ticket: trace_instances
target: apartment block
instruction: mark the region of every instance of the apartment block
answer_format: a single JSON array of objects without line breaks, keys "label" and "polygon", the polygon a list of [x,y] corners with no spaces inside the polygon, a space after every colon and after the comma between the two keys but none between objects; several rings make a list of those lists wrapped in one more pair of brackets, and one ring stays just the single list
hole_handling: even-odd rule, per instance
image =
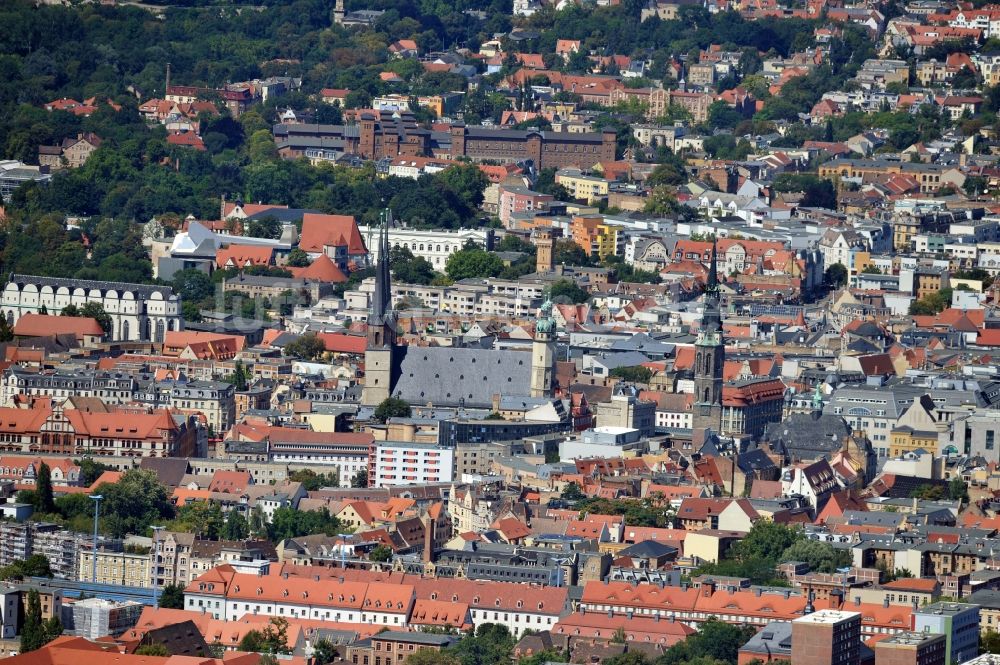
[{"label": "apartment block", "polygon": [[792,663],[808,663],[812,665],[857,665],[861,643],[861,613],[835,610],[820,610],[792,621]]}]

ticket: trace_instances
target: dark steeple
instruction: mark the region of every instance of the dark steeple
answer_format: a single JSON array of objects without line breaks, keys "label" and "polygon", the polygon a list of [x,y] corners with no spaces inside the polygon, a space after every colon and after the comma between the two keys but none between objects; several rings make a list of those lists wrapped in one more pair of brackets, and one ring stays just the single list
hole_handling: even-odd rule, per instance
[{"label": "dark steeple", "polygon": [[704,293],[704,310],[701,330],[705,332],[722,333],[722,322],[720,308],[720,292],[717,265],[718,258],[716,242],[713,238],[713,244],[708,277]]},{"label": "dark steeple", "polygon": [[395,343],[397,314],[392,307],[389,255],[388,228],[390,222],[391,212],[387,209],[381,213],[381,224],[379,232],[379,244],[378,253],[379,257],[376,268],[375,285],[368,321],[368,348],[376,348],[391,346]]},{"label": "dark steeple", "polygon": [[719,286],[717,270],[717,240],[713,237],[711,259],[709,269],[708,280],[706,286],[706,292],[717,292]]},{"label": "dark steeple", "polygon": [[695,365],[694,369],[695,401],[693,416],[693,426],[694,430],[709,429],[721,435],[722,414],[723,370],[725,355],[722,320],[720,308],[720,291],[717,270],[717,246],[714,239],[708,277],[704,294],[704,307],[702,320],[695,346]]}]

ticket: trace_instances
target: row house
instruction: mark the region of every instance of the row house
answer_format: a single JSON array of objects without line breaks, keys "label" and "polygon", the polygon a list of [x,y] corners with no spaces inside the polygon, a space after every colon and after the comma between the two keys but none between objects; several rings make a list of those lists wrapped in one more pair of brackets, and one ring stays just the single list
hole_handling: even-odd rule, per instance
[{"label": "row house", "polygon": [[568,588],[562,587],[539,587],[515,583],[461,579],[427,578],[406,575],[393,583],[374,580],[383,574],[367,571],[351,571],[350,577],[328,577],[329,573],[310,575],[309,569],[263,575],[236,573],[232,566],[223,565],[199,577],[185,588],[185,609],[204,612],[218,619],[233,621],[247,614],[292,618],[379,625],[394,628],[406,628],[413,622],[427,622],[422,616],[414,617],[418,602],[449,603],[453,606],[467,606],[473,626],[491,623],[505,625],[516,637],[529,630],[538,631],[548,630],[569,612]]},{"label": "row house", "polygon": [[[625,582],[590,582],[585,586],[580,603],[580,609],[586,613],[594,612],[610,616],[621,615],[681,622],[696,627],[712,617],[734,625],[748,625],[761,627],[775,620],[792,620],[807,615],[806,606],[810,601],[801,593],[790,589],[779,592],[766,591],[760,587],[752,589],[729,587],[724,589],[711,580],[705,580],[698,586],[664,587],[654,584],[633,584]],[[912,608],[908,606],[888,606],[857,602],[844,604],[841,596],[831,595],[820,609],[841,609],[857,612],[861,615],[861,631],[866,638],[878,635],[889,635],[909,628],[912,621]]]},{"label": "row house", "polygon": [[223,565],[201,576],[185,588],[185,609],[204,612],[218,619],[233,621],[247,614],[351,623],[368,623],[392,627],[406,627],[414,599],[414,586],[376,582],[361,582],[291,576],[287,574],[262,576],[235,572],[231,565]]},{"label": "row house", "polygon": [[43,453],[73,455],[106,455],[120,457],[188,457],[198,453],[198,425],[194,419],[177,419],[169,410],[157,410],[149,412],[113,412],[101,413],[56,407],[46,404],[37,404],[31,409],[0,407],[0,451],[32,454]]},{"label": "row house", "polygon": [[254,461],[264,461],[287,464],[307,464],[325,472],[336,472],[342,486],[349,487],[352,478],[360,471],[368,471],[370,448],[374,440],[370,433],[319,432],[304,429],[267,426],[255,426],[243,423],[232,429],[220,450],[226,457]]}]

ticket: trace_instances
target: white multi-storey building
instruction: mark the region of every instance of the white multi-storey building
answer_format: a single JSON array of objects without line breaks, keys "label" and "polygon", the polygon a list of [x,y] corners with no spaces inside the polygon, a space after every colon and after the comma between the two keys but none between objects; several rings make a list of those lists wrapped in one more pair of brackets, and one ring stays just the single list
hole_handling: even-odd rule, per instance
[{"label": "white multi-storey building", "polygon": [[375,487],[442,482],[450,482],[454,475],[454,449],[428,444],[422,444],[410,442],[379,442],[373,447],[369,462],[369,472],[370,486]]},{"label": "white multi-storey building", "polygon": [[0,311],[11,326],[24,314],[39,314],[43,309],[50,314],[58,315],[69,305],[81,307],[90,302],[99,303],[111,317],[112,326],[109,336],[112,340],[134,341],[147,340],[162,342],[167,331],[182,330],[181,300],[170,287],[139,284],[67,279],[27,275],[12,274],[3,290]]},{"label": "white multi-storey building", "polygon": [[[405,228],[389,228],[389,243],[391,247],[400,247],[408,249],[416,256],[422,257],[429,261],[436,270],[443,271],[448,258],[454,253],[462,249],[469,240],[486,247],[491,231],[486,229],[463,229],[455,231],[439,230],[424,230]],[[371,252],[370,259],[374,265],[379,259],[378,242],[366,242]],[[377,231],[376,227],[360,226],[359,230],[365,239],[370,239]]]}]

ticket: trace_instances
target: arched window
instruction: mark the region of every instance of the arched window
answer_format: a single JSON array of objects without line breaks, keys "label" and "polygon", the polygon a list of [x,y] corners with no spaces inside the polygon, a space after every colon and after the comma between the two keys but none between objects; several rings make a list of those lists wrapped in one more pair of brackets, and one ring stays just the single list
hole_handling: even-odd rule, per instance
[{"label": "arched window", "polygon": [[703,400],[701,400],[705,403],[709,403],[709,389],[705,388],[703,392]]},{"label": "arched window", "polygon": [[129,321],[123,319],[121,326],[121,340],[130,340],[130,326]]}]

